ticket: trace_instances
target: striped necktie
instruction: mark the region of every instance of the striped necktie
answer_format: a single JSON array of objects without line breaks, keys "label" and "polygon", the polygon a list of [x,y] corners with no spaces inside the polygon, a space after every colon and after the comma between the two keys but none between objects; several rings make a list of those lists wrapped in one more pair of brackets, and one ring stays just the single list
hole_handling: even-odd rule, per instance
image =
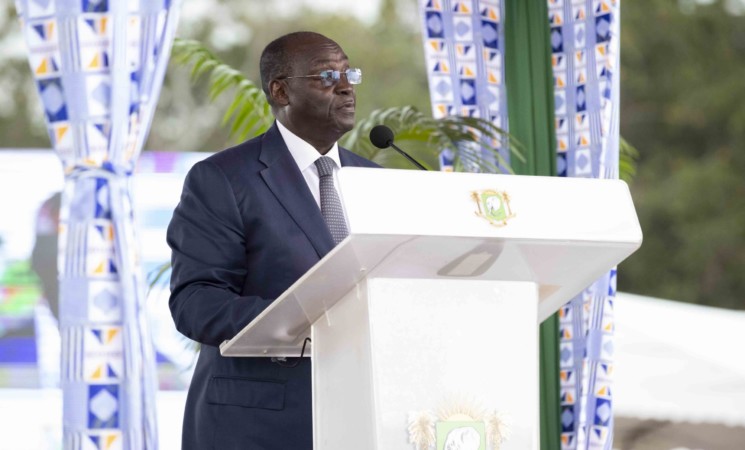
[{"label": "striped necktie", "polygon": [[327,224],[335,244],[341,242],[349,233],[340,200],[334,184],[333,177],[334,160],[327,156],[322,156],[315,161],[320,179],[320,196],[321,212]]}]

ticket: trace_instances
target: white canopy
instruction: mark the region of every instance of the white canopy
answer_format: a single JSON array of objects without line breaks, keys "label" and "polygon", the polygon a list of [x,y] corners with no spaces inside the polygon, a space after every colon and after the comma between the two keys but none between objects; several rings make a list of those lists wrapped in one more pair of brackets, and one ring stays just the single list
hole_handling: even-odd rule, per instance
[{"label": "white canopy", "polygon": [[745,352],[742,347],[745,342],[745,312],[687,304],[619,292],[615,306],[616,321],[614,399],[614,410],[617,417],[726,424],[733,426],[745,426]]}]

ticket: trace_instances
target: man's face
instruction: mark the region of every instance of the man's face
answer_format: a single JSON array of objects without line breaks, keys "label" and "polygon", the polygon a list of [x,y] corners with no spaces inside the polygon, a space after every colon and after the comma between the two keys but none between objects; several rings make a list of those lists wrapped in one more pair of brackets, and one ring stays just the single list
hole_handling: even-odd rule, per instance
[{"label": "man's face", "polygon": [[[287,104],[281,108],[282,121],[290,130],[322,151],[328,150],[320,147],[329,147],[354,126],[355,108],[355,95],[353,87],[343,74],[339,81],[327,87],[320,78],[292,78],[280,80],[284,83]],[[333,70],[344,71],[349,68],[348,58],[338,44],[326,39],[314,38],[293,45],[288,49],[293,56],[289,76],[293,77],[309,75],[316,75],[325,70]]]}]

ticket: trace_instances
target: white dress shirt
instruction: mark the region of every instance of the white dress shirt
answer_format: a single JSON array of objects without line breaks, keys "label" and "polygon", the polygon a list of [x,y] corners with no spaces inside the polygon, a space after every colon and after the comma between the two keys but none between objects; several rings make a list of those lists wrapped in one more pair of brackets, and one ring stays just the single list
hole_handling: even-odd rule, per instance
[{"label": "white dress shirt", "polygon": [[[290,152],[305,180],[317,204],[320,209],[320,179],[317,168],[314,163],[320,156],[329,156],[334,162],[333,177],[334,185],[338,193],[338,172],[341,166],[338,144],[334,143],[332,147],[325,155],[321,155],[314,147],[287,129],[284,125],[277,121],[278,128]],[[345,213],[346,220],[346,212],[342,201],[342,207]]]}]

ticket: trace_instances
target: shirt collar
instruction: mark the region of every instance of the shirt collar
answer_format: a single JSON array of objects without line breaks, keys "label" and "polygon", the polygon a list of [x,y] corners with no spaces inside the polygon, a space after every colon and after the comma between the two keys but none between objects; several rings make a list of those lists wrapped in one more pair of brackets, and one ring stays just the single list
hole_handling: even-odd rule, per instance
[{"label": "shirt collar", "polygon": [[[314,163],[321,155],[314,147],[293,133],[280,122],[276,121],[279,130],[292,156],[301,172],[305,171],[308,167],[312,166],[315,168]],[[338,144],[335,142],[331,149],[324,155],[333,159],[338,167],[341,167]]]}]

